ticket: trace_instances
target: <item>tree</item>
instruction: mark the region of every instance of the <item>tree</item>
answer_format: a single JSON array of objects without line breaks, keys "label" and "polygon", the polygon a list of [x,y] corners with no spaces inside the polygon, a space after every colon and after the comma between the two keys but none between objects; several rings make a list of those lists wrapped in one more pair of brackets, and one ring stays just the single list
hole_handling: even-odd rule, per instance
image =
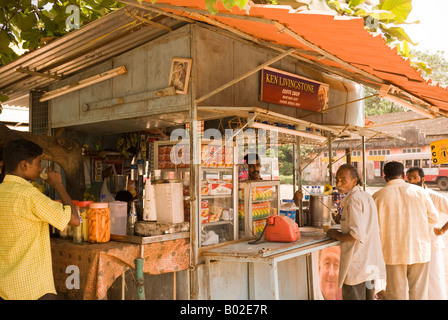
[{"label": "tree", "polygon": [[0,123],[0,147],[5,146],[9,141],[17,139],[26,139],[36,143],[44,150],[43,159],[57,163],[63,169],[67,179],[67,191],[74,200],[83,200],[83,193],[85,185],[83,166],[83,160],[81,146],[77,141],[70,139],[60,137],[41,135],[9,129],[6,125]]},{"label": "tree", "polygon": [[[286,144],[278,146],[278,153],[279,173],[281,182],[286,183],[292,183],[293,179],[292,174],[293,176],[293,165],[294,161],[293,148],[292,144]],[[308,162],[310,158],[311,154],[313,154],[314,150],[313,146],[307,145],[300,145],[300,155],[302,166]]]},{"label": "tree", "polygon": [[0,0],[0,65],[14,61],[19,55],[11,48],[15,45],[31,51],[36,49],[67,33],[71,30],[79,28],[83,25],[95,20],[116,9],[124,5],[113,0],[56,0],[52,1],[44,0],[18,0],[14,1],[8,0]]},{"label": "tree", "polygon": [[[422,77],[429,78],[440,83],[440,85],[444,86],[448,85],[448,62],[444,56],[444,51],[437,51],[434,53],[429,52],[428,50],[424,51],[418,51],[416,50],[409,53],[411,59],[413,59],[414,63],[425,67],[421,69],[420,68]],[[365,116],[379,115],[389,113],[402,112],[406,110],[406,109],[378,96],[373,97],[365,100]],[[365,96],[370,96],[377,92],[373,89],[365,87]],[[432,67],[428,67],[429,64]]]}]

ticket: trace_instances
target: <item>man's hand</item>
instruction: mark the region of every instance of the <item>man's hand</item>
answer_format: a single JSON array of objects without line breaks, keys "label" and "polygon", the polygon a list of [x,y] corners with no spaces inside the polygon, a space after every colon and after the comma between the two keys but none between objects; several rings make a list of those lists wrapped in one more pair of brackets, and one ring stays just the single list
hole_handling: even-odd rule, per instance
[{"label": "man's hand", "polygon": [[49,185],[55,189],[59,186],[62,185],[62,178],[60,173],[56,171],[55,172],[52,168],[48,168],[48,177],[46,181]]},{"label": "man's hand", "polygon": [[296,206],[299,206],[301,201],[302,201],[303,197],[303,191],[301,190],[297,190],[294,194],[294,195],[293,199]]},{"label": "man's hand", "polygon": [[330,228],[327,232],[327,236],[332,239],[339,240],[338,237],[340,234],[340,232],[336,229],[332,229]]},{"label": "man's hand", "polygon": [[444,232],[442,228],[439,228],[435,227],[434,230],[434,234],[435,232],[436,236],[439,236],[443,234]]}]

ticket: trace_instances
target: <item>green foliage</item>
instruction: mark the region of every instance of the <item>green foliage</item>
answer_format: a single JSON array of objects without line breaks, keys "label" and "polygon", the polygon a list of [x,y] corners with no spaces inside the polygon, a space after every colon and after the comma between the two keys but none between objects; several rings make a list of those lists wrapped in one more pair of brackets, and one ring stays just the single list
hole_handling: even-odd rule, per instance
[{"label": "green foliage", "polygon": [[431,52],[427,50],[425,51],[411,51],[410,54],[413,64],[419,66],[417,67],[421,72],[421,76],[430,78],[435,81],[439,82],[443,86],[448,86],[448,62],[444,55],[444,51]]},{"label": "green foliage", "polygon": [[[412,64],[416,65],[420,65],[421,75],[424,77],[428,77],[444,86],[448,85],[448,62],[445,58],[442,51],[438,51],[434,53],[427,51],[410,51],[409,54]],[[388,100],[379,98],[378,96],[365,99],[365,115],[368,116],[407,111],[406,109],[394,104]],[[370,88],[365,87],[365,96],[375,95],[376,91]],[[429,64],[432,68],[428,67]]]},{"label": "green foliage", "polygon": [[36,6],[31,0],[21,1],[16,1],[0,0],[0,65],[6,64],[15,60],[18,56],[11,47],[14,45],[20,46],[24,49],[34,50],[44,45],[56,37],[60,37],[70,31],[67,25],[67,21],[71,16],[73,12],[69,10],[68,6],[76,6],[79,10],[79,18],[80,26],[96,19],[122,6],[121,3],[111,0],[56,0],[52,1],[44,0],[38,1]]},{"label": "green foliage", "polygon": [[[293,153],[293,146],[290,144],[286,144],[278,147],[279,174],[280,176],[291,177],[292,180],[294,158]],[[302,164],[308,160],[314,149],[311,146],[307,145],[301,145],[300,150],[300,155]]]},{"label": "green foliage", "polygon": [[206,6],[207,9],[210,13],[215,14],[218,12],[217,5],[218,2],[222,2],[225,8],[226,8],[230,11],[235,5],[241,9],[248,3],[248,0],[205,0]]},{"label": "green foliage", "polygon": [[[364,0],[327,0],[328,5],[334,10],[343,15],[361,17],[364,19],[366,29],[367,29],[371,32],[381,32],[388,44],[399,45],[403,50],[398,50],[402,55],[407,56],[406,53],[407,43],[411,43],[414,44],[403,28],[398,25],[407,24],[406,20],[408,17],[412,9],[412,0],[381,0],[377,6],[366,5]],[[415,21],[414,23],[419,23],[419,21]]]}]

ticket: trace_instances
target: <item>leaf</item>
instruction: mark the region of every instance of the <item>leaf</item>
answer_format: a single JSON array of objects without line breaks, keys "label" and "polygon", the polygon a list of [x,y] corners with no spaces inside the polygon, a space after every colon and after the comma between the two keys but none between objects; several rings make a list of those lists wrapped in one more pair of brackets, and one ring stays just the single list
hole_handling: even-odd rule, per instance
[{"label": "leaf", "polygon": [[400,54],[404,57],[409,57],[410,55],[410,49],[407,41],[405,40],[404,39],[401,43],[400,50]]},{"label": "leaf", "polygon": [[395,14],[395,21],[398,22],[404,22],[407,18],[412,9],[412,3],[411,5],[412,0],[382,0],[379,6],[379,9],[389,11]]},{"label": "leaf", "polygon": [[[7,95],[6,95],[0,94],[0,102],[5,102],[10,99],[9,98]],[[0,115],[2,110],[0,107]]]},{"label": "leaf", "polygon": [[380,27],[382,31],[396,38],[397,40],[402,41],[404,40],[414,45],[414,46],[418,44],[414,42],[413,42],[404,30],[403,28],[399,27],[391,27],[389,28],[384,25],[385,24],[380,24]]},{"label": "leaf", "polygon": [[5,30],[0,30],[0,48],[8,48],[11,41],[11,40],[8,34]]},{"label": "leaf", "polygon": [[206,4],[206,9],[212,14],[216,14],[218,12],[217,5],[217,0],[205,0]]},{"label": "leaf", "polygon": [[386,20],[391,20],[396,18],[396,15],[392,12],[384,10],[375,10],[369,15],[373,18],[381,21]]},{"label": "leaf", "polygon": [[356,7],[361,4],[365,2],[365,0],[350,0],[349,5],[349,6],[353,8]]},{"label": "leaf", "polygon": [[428,66],[425,62],[421,61],[411,61],[411,64],[415,69],[424,71],[427,75],[431,75],[433,70],[432,68]]}]

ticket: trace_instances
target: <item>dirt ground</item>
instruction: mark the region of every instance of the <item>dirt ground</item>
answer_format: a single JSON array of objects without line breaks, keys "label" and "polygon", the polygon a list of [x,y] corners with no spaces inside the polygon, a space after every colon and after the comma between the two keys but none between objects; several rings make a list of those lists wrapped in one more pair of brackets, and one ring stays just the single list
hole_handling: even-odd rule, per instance
[{"label": "dirt ground", "polygon": [[[444,241],[445,247],[443,250],[445,265],[445,276],[447,284],[447,292],[448,290],[448,232],[441,236]],[[292,199],[293,195],[293,190],[292,185],[281,185],[280,190],[280,199]],[[440,221],[439,225],[441,226],[448,221],[448,214],[440,214]],[[439,192],[447,197],[448,197],[448,191],[441,191],[438,187],[434,187],[430,186],[433,190]],[[372,194],[378,190],[382,187],[368,187],[366,191]]]}]

